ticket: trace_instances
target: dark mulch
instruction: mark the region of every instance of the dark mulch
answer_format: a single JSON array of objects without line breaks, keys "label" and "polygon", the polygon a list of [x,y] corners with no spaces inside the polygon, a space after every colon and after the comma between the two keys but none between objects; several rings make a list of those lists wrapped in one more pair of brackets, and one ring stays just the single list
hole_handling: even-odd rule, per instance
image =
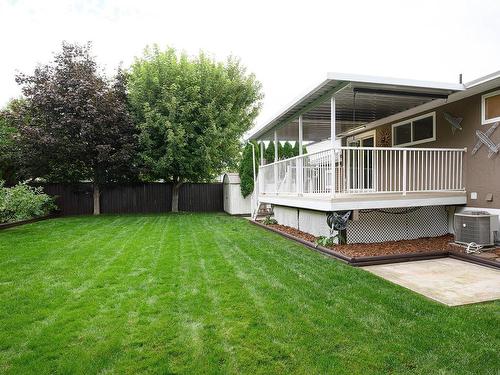
[{"label": "dark mulch", "polygon": [[[337,245],[330,248],[349,257],[375,256],[386,255],[392,255],[416,253],[425,253],[443,251],[448,251],[450,242],[453,242],[454,238],[452,234],[448,234],[443,236],[427,238],[421,238],[413,240],[390,241],[377,243],[358,243],[343,245]],[[314,243],[316,237],[312,235],[287,226],[276,224],[268,225],[275,229],[310,242]]]},{"label": "dark mulch", "polygon": [[279,231],[286,233],[304,240],[309,242],[314,243],[316,239],[316,237],[308,233],[304,232],[301,231],[294,228],[278,224],[271,224],[266,226],[271,227]]},{"label": "dark mulch", "polygon": [[356,244],[338,245],[332,248],[339,252],[352,257],[390,255],[437,252],[442,251],[448,251],[449,243],[453,241],[454,239],[453,235],[448,234],[437,237],[430,237],[411,240],[390,241],[377,243],[362,243]]}]

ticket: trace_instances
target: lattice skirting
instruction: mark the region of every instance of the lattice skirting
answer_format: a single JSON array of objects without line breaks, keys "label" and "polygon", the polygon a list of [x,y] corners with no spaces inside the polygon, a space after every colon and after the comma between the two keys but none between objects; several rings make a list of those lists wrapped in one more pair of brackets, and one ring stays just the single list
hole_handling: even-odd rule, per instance
[{"label": "lattice skirting", "polygon": [[347,243],[370,243],[377,242],[440,236],[448,233],[448,214],[445,206],[430,206],[428,207],[404,208],[397,208],[378,210],[360,210],[359,215],[359,220],[353,221],[349,221],[347,229]]}]

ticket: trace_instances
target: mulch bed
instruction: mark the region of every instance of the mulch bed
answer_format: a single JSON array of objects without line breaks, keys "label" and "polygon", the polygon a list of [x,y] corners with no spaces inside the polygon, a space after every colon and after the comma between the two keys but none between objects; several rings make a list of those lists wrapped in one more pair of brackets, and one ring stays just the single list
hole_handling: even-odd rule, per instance
[{"label": "mulch bed", "polygon": [[[413,240],[390,241],[377,243],[358,243],[342,245],[336,245],[329,248],[348,257],[380,256],[387,255],[432,253],[440,251],[450,251],[450,244],[454,239],[453,235],[448,234],[443,236],[427,238],[421,238]],[[314,243],[316,237],[310,234],[301,231],[291,227],[277,224],[272,224],[267,226],[309,242]]]},{"label": "mulch bed", "polygon": [[316,239],[316,237],[308,233],[304,232],[301,231],[294,228],[278,224],[269,224],[271,225],[267,225],[267,226],[291,235],[302,239],[309,242],[314,243]]},{"label": "mulch bed", "polygon": [[[337,245],[325,248],[325,247],[315,245],[316,237],[308,233],[303,232],[294,228],[277,224],[265,225],[261,222],[254,221],[255,224],[264,227],[300,242],[325,254],[332,256],[353,266],[361,266],[402,262],[407,261],[439,258],[448,256],[458,259],[495,268],[500,269],[500,248],[487,250],[481,254],[467,254],[464,247],[453,243],[455,237],[450,234],[438,237],[422,238],[411,240],[390,241],[377,243],[359,243],[343,245]],[[498,257],[492,255],[497,253]]]}]

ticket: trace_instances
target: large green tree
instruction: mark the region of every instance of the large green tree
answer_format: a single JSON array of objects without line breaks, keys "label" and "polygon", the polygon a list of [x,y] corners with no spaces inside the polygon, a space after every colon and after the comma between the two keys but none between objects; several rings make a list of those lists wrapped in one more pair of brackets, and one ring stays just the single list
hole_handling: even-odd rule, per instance
[{"label": "large green tree", "polygon": [[251,126],[259,111],[262,97],[260,84],[253,74],[248,74],[237,58],[230,58],[223,62],[217,62],[203,53],[195,57],[190,57],[183,53],[178,53],[173,49],[160,50],[156,45],[146,49],[142,57],[136,59],[129,72],[128,86],[130,101],[140,134],[141,157],[143,165],[141,177],[146,180],[156,180],[161,179],[173,182],[172,211],[178,211],[178,191],[183,182],[202,182],[211,180],[227,168],[234,168],[241,149],[240,139]]},{"label": "large green tree", "polygon": [[24,96],[21,107],[12,114],[20,135],[20,144],[23,166],[32,178],[41,177],[51,181],[70,182],[89,180],[94,183],[94,214],[100,213],[99,197],[102,184],[110,182],[120,182],[134,178],[134,158],[137,153],[137,140],[135,128],[127,108],[124,76],[120,71],[113,80],[109,80],[103,75],[91,53],[91,45],[87,44],[82,46],[63,43],[61,52],[57,53],[51,63],[36,68],[33,74],[22,74],[17,76],[16,81],[21,85]]}]

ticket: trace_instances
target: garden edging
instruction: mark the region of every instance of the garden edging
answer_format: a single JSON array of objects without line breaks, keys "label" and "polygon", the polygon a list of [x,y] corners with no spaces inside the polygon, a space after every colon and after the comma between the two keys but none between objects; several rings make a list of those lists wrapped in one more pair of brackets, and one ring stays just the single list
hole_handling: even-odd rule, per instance
[{"label": "garden edging", "polygon": [[52,215],[48,215],[35,218],[26,220],[8,223],[1,223],[0,226],[0,230],[6,229],[23,225],[36,222],[50,219],[62,216],[59,214],[50,214]]},{"label": "garden edging", "polygon": [[349,257],[333,250],[310,242],[268,226],[253,220],[248,220],[253,224],[292,240],[301,244],[313,250],[323,254],[337,259],[352,266],[356,267],[374,265],[406,262],[411,261],[435,259],[449,257],[498,269],[500,269],[500,263],[489,260],[471,256],[466,254],[445,250],[423,253],[411,253],[396,255],[364,256],[360,257]]}]

